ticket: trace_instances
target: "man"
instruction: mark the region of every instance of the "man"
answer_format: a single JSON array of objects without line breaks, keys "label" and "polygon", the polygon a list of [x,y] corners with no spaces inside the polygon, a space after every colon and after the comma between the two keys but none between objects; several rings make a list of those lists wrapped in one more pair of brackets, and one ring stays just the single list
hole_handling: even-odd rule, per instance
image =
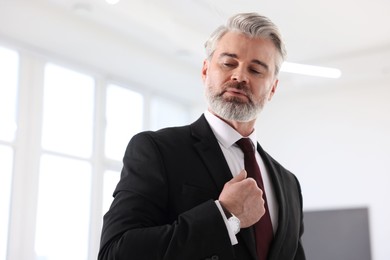
[{"label": "man", "polygon": [[[277,28],[269,19],[254,13],[233,15],[226,25],[217,29],[206,43],[207,59],[203,63],[202,75],[209,107],[205,114],[189,126],[169,128],[154,132],[143,132],[133,137],[126,150],[121,178],[114,193],[114,202],[104,218],[99,259],[145,259],[152,260],[163,259],[174,260],[208,259],[273,260],[305,259],[300,239],[303,232],[302,198],[299,184],[294,175],[285,169],[265,152],[256,141],[255,121],[262,108],[274,95],[278,82],[277,76],[285,55],[284,46]],[[242,138],[249,143],[253,156],[251,160],[239,143]]]}]

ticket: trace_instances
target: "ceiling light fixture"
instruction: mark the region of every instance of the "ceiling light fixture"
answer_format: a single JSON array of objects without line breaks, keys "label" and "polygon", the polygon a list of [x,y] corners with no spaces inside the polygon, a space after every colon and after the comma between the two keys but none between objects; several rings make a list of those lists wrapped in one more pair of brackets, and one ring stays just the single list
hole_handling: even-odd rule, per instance
[{"label": "ceiling light fixture", "polygon": [[111,5],[113,5],[117,4],[120,0],[106,0],[107,3]]},{"label": "ceiling light fixture", "polygon": [[289,62],[285,62],[282,64],[281,71],[284,72],[293,73],[307,75],[320,77],[333,78],[340,78],[342,73],[341,74],[341,70],[334,68],[323,67],[310,65],[301,64]]}]

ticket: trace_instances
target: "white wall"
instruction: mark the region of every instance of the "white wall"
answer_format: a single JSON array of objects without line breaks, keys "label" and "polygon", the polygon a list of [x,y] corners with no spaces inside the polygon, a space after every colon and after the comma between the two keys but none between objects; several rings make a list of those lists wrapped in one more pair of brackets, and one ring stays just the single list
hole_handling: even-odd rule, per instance
[{"label": "white wall", "polygon": [[333,83],[327,80],[325,85],[310,86],[287,90],[282,88],[295,88],[285,81],[258,121],[262,146],[268,151],[287,168],[295,173],[300,180],[304,196],[304,208],[308,210],[317,209],[346,208],[365,206],[369,208],[373,260],[389,260],[390,252],[389,244],[390,240],[390,210],[389,205],[390,191],[389,187],[390,183],[390,78],[386,81],[376,82],[372,80],[361,82],[338,84],[336,79]]}]

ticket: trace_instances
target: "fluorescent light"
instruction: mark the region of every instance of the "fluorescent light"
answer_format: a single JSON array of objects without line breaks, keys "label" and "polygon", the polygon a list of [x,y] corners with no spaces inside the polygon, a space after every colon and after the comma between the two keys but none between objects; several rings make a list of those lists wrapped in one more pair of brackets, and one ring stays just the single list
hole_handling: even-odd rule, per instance
[{"label": "fluorescent light", "polygon": [[120,0],[106,0],[107,3],[113,5],[117,4]]},{"label": "fluorescent light", "polygon": [[310,65],[301,64],[288,62],[284,62],[281,67],[281,71],[286,72],[300,74],[313,76],[331,78],[340,78],[341,76],[341,70],[334,68],[323,67]]}]

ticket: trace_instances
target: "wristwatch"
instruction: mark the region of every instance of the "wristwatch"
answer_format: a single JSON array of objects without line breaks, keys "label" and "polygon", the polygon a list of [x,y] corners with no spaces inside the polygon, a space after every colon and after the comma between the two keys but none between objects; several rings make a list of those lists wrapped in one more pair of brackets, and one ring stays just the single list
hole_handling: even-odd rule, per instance
[{"label": "wristwatch", "polygon": [[239,233],[240,229],[240,220],[234,215],[230,212],[224,207],[221,205],[227,219],[230,227],[231,229],[234,233],[235,234]]}]

